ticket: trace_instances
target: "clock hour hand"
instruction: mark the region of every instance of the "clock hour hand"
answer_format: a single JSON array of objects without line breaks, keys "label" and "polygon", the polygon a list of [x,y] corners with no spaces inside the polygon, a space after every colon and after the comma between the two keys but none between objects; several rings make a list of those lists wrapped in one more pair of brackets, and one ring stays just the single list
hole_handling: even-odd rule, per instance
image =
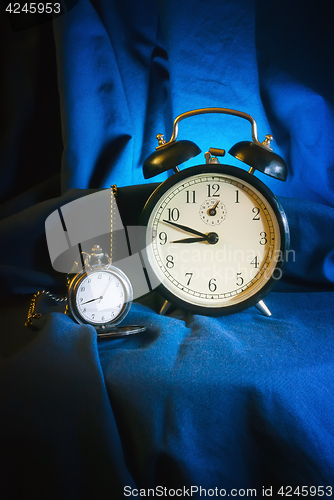
[{"label": "clock hour hand", "polygon": [[201,237],[187,238],[173,241],[170,243],[192,243],[199,242],[208,241],[207,235],[206,237]]},{"label": "clock hour hand", "polygon": [[192,234],[194,234],[201,237],[205,239],[207,238],[207,235],[198,231],[187,226],[182,225],[171,221],[165,220],[162,221],[166,223],[167,223]]},{"label": "clock hour hand", "polygon": [[210,244],[214,244],[218,243],[219,239],[219,237],[217,233],[213,232],[209,232],[202,237],[194,238],[187,238],[174,241],[170,243],[188,243],[203,242],[207,242]]}]

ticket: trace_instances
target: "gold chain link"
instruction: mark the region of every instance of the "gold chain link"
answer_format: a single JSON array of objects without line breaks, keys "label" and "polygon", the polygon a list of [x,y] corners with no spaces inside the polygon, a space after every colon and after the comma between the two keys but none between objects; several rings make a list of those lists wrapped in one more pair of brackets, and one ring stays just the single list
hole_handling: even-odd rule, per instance
[{"label": "gold chain link", "polygon": [[111,224],[110,243],[110,259],[112,263],[113,245],[113,223],[114,219],[115,207],[114,201],[118,200],[117,199],[117,186],[115,185],[111,185]]},{"label": "gold chain link", "polygon": [[47,290],[43,290],[35,293],[32,298],[28,312],[27,319],[25,323],[25,326],[31,326],[32,324],[32,320],[34,319],[38,319],[42,317],[42,313],[35,313],[36,304],[37,300],[40,295],[45,295],[49,297],[53,300],[57,302],[62,302],[67,301],[67,297],[57,297]]}]

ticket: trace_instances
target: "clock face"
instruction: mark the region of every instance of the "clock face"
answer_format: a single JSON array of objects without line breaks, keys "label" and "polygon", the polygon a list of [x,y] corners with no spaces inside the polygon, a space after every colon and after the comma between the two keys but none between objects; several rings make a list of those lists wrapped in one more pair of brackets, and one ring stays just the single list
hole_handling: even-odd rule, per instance
[{"label": "clock face", "polygon": [[169,301],[175,299],[178,304],[191,310],[207,314],[223,314],[246,307],[261,300],[275,279],[279,277],[286,232],[278,203],[263,183],[246,172],[237,168],[224,165],[218,166],[209,165],[196,167],[177,173],[156,190],[145,208],[148,228],[147,237],[147,255],[150,266],[162,284],[161,291]]},{"label": "clock face", "polygon": [[88,323],[103,329],[104,325],[117,324],[124,318],[127,313],[131,303],[132,297],[132,288],[126,276],[118,269],[111,266],[107,269],[98,269],[83,273],[77,276],[70,285],[69,290],[69,305],[72,313],[77,320],[82,323]]}]

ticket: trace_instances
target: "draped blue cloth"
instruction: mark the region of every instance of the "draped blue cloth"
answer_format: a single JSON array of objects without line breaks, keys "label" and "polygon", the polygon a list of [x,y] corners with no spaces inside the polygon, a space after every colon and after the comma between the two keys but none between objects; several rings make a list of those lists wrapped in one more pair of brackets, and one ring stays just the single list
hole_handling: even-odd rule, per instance
[{"label": "draped blue cloth", "polygon": [[[67,12],[48,22],[15,31],[5,11],[0,13],[1,73],[0,162],[1,307],[0,446],[0,497],[6,499],[119,499],[160,486],[172,491],[193,487],[193,498],[200,498],[199,488],[233,490],[254,488],[261,497],[263,487],[271,488],[276,499],[280,487],[327,487],[326,497],[334,486],[334,354],[333,349],[334,317],[334,99],[333,28],[326,2],[286,1],[261,2],[208,0],[204,2],[81,0],[66,4]],[[274,151],[285,159],[289,173],[286,183],[256,173],[278,196],[287,215],[291,232],[291,255],[283,277],[265,301],[273,313],[268,319],[253,308],[234,315],[215,319],[175,310],[169,317],[157,314],[162,300],[155,292],[135,302],[128,316],[129,323],[146,325],[147,331],[132,338],[98,341],[93,327],[77,325],[52,303],[45,303],[45,314],[34,330],[24,326],[32,293],[45,288],[64,295],[66,277],[52,270],[45,239],[44,221],[54,210],[76,198],[117,183],[124,197],[131,185],[133,206],[121,209],[124,224],[133,223],[141,209],[143,184],[142,163],[154,149],[158,132],[170,139],[174,117],[185,111],[205,107],[224,107],[246,112],[256,118],[260,140],[272,133]],[[194,140],[204,152],[211,147],[228,149],[238,141],[251,139],[249,123],[233,116],[201,115],[181,122],[178,138]],[[228,155],[221,161],[246,168]],[[205,162],[201,155],[180,168]],[[160,183],[170,174],[165,172],[153,180]]]}]

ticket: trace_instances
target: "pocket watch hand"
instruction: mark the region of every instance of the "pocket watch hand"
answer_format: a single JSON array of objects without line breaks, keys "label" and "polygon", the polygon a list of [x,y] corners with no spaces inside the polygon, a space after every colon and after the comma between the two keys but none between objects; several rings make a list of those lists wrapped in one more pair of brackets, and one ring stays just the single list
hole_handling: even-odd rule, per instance
[{"label": "pocket watch hand", "polygon": [[101,297],[99,298],[102,300],[105,294],[111,283],[111,280],[110,280]]},{"label": "pocket watch hand", "polygon": [[102,299],[102,296],[92,299],[89,300],[85,302],[81,303],[81,305],[82,305],[98,300]]},{"label": "pocket watch hand", "polygon": [[163,222],[170,224],[176,227],[192,234],[205,238],[207,237],[206,234],[200,232],[187,226],[182,225],[177,223],[166,220],[163,220]]}]

